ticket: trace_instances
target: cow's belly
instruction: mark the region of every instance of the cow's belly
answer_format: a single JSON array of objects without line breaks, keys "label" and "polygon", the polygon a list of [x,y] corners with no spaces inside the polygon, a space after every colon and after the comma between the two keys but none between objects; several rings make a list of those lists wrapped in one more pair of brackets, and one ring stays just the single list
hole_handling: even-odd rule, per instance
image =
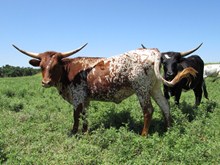
[{"label": "cow's belly", "polygon": [[212,72],[207,75],[210,77],[217,77],[218,75],[218,73],[216,72]]},{"label": "cow's belly", "polygon": [[112,88],[107,88],[103,89],[101,88],[89,90],[91,91],[90,96],[89,95],[90,100],[103,101],[105,101],[119,103],[133,94],[134,94],[134,90],[132,88],[128,87],[119,87],[121,88],[117,87],[110,87]]}]

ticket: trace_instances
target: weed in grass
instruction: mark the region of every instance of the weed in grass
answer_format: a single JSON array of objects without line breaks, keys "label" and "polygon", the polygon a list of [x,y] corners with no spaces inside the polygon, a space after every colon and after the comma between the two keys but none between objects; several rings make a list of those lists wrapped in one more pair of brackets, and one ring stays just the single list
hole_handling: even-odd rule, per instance
[{"label": "weed in grass", "polygon": [[14,89],[5,89],[4,91],[3,89],[3,93],[2,91],[3,95],[5,95],[7,97],[11,98],[15,96],[15,92],[16,93]]},{"label": "weed in grass", "polygon": [[18,112],[20,112],[24,107],[24,103],[21,101],[17,99],[12,100],[9,104],[9,107],[11,111]]},{"label": "weed in grass", "polygon": [[7,161],[7,153],[5,151],[5,147],[2,141],[0,141],[0,163],[3,163]]}]

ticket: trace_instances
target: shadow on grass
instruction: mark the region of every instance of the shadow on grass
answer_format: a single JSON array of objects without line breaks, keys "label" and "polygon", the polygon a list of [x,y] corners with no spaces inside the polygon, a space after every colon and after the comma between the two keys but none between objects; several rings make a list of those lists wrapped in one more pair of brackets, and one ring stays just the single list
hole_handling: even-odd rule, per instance
[{"label": "shadow on grass", "polygon": [[[128,130],[132,131],[137,134],[141,134],[141,133],[144,123],[143,116],[138,122],[138,120],[131,116],[130,110],[128,109],[124,109],[123,111],[117,112],[113,109],[109,111],[107,115],[102,116],[102,119],[93,125],[90,129],[90,131],[97,130],[100,126],[100,125],[104,126],[105,129],[109,129],[111,127],[118,129],[121,127],[126,127],[129,129]],[[216,102],[210,101],[203,103],[198,107],[193,106],[188,104],[188,103],[184,101],[178,106],[177,110],[179,110],[184,114],[186,115],[188,121],[190,122],[194,120],[197,116],[204,115],[205,112],[205,115],[209,116],[209,112],[213,111],[217,105],[217,103]],[[149,130],[149,134],[153,134],[157,132],[161,137],[166,131],[165,127],[164,120],[163,118],[157,119],[156,120],[153,116],[150,126]]]},{"label": "shadow on grass", "polygon": [[2,164],[7,161],[7,155],[4,151],[4,145],[0,144],[0,165],[2,162]]},{"label": "shadow on grass", "polygon": [[[128,130],[132,131],[137,134],[141,134],[141,133],[144,123],[143,117],[142,116],[142,120],[138,121],[133,118],[130,113],[129,110],[125,110],[120,112],[115,112],[113,109],[112,111],[108,113],[108,115],[103,118],[105,119],[100,122],[102,123],[98,123],[94,125],[93,126],[90,130],[91,132],[94,130],[98,129],[100,125],[104,126],[105,129],[109,129],[111,127],[118,129],[121,127],[127,127],[128,129]],[[164,120],[162,119],[153,119],[151,122],[149,130],[149,134],[154,134],[152,133],[158,132],[159,135],[163,135],[165,131],[164,126]]]},{"label": "shadow on grass", "polygon": [[[217,103],[212,101],[209,101],[205,103],[201,103],[200,107],[199,105],[198,107],[187,104],[184,100],[178,107],[182,112],[184,115],[185,113],[188,118],[189,123],[190,122],[196,118],[196,117],[199,113],[203,113],[204,115],[204,113],[208,114],[209,112],[213,112],[215,108],[217,105]],[[200,112],[201,111],[203,112]]]}]

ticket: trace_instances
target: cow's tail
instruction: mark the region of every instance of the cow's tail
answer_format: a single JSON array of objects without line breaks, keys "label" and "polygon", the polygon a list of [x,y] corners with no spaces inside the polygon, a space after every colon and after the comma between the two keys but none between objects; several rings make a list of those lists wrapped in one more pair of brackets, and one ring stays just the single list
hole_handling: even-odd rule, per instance
[{"label": "cow's tail", "polygon": [[208,93],[206,87],[205,81],[203,79],[203,84],[202,84],[204,95],[206,99],[210,99],[208,97]]},{"label": "cow's tail", "polygon": [[157,54],[155,57],[155,59],[154,70],[157,78],[163,82],[163,84],[164,84],[171,87],[178,83],[181,79],[186,78],[188,78],[189,82],[190,85],[191,81],[190,76],[191,74],[194,78],[196,75],[197,71],[191,67],[188,67],[186,68],[182,71],[177,74],[172,81],[168,81],[163,78],[160,72],[161,59],[161,55],[162,54],[158,53]]}]

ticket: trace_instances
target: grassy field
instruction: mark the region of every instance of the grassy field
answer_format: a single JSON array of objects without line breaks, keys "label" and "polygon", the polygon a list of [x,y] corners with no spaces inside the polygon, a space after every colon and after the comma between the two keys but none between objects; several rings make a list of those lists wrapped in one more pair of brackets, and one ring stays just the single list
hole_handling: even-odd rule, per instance
[{"label": "grassy field", "polygon": [[72,107],[59,96],[55,88],[45,89],[41,87],[41,75],[31,76],[33,77],[11,78],[4,78],[0,79],[0,164],[80,164],[84,165],[99,164],[136,164],[140,165],[149,164],[220,164],[220,109],[219,105],[220,95],[220,81],[212,82],[210,78],[206,80],[210,100],[202,99],[202,104],[197,108],[193,108],[194,100],[194,96],[192,91],[187,92],[182,94],[180,107],[174,106],[173,97],[171,100],[171,112],[174,120],[173,127],[166,132],[163,131],[163,120],[159,108],[154,104],[155,110],[148,137],[142,137],[140,134],[143,124],[143,117],[136,96],[133,96],[125,100],[120,104],[97,102],[92,102],[88,112],[88,116],[90,131],[88,134],[84,135],[80,133],[76,136],[70,137],[69,135],[72,125]]}]

